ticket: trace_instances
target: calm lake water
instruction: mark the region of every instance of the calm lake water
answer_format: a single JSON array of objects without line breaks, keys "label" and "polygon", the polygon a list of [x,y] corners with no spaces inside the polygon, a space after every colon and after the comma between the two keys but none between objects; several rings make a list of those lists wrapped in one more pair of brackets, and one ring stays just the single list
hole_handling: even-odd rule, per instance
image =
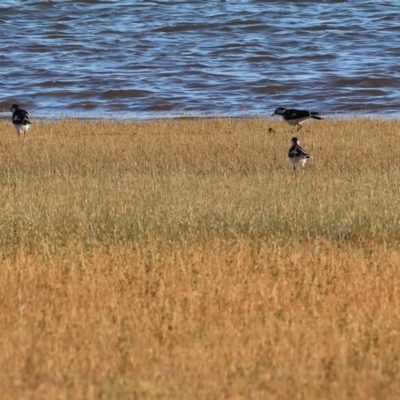
[{"label": "calm lake water", "polygon": [[12,103],[17,102],[37,118],[68,116],[87,117],[144,118],[192,115],[269,116],[277,106],[309,108],[333,116],[360,114],[387,117],[400,116],[400,10],[398,1],[361,0],[275,1],[238,0],[212,1],[150,1],[118,0],[112,1],[25,0],[21,1],[2,1],[0,7],[0,43],[1,89],[0,109],[6,116]]}]

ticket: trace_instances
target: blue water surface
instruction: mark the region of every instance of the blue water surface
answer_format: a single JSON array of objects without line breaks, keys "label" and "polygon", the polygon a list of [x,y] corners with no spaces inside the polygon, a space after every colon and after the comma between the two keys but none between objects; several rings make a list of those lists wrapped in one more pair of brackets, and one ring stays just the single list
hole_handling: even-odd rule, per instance
[{"label": "blue water surface", "polygon": [[147,118],[191,115],[255,116],[269,116],[277,106],[309,108],[333,116],[362,114],[387,117],[398,116],[400,107],[400,29],[398,1],[257,1],[253,0],[233,1],[93,1],[43,1],[26,0],[22,1],[3,1],[0,6],[0,58],[2,95],[0,109],[7,113],[11,104],[16,102],[40,118],[68,116],[119,118]]}]

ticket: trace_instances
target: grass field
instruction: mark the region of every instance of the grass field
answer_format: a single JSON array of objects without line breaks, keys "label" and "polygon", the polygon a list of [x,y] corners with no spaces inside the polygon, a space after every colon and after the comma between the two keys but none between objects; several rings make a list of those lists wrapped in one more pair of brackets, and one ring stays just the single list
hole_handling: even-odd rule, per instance
[{"label": "grass field", "polygon": [[[399,120],[361,119],[310,121],[298,134],[280,120],[242,119],[163,119],[141,122],[64,120],[57,122],[35,122],[26,138],[18,138],[10,122],[0,121],[0,206],[0,391],[2,399],[355,399],[400,399],[400,171]],[[292,135],[298,136],[304,148],[313,156],[303,169],[293,170],[286,157]],[[277,133],[267,133],[271,126]]]}]

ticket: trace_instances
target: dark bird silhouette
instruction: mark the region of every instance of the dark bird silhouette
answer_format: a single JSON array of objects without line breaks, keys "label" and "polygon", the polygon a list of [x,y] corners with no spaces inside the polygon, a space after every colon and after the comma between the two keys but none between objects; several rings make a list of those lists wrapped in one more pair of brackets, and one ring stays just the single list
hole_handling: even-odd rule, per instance
[{"label": "dark bird silhouette", "polygon": [[301,124],[306,120],[311,118],[319,120],[323,119],[318,112],[314,112],[306,110],[288,109],[282,107],[278,107],[272,115],[281,115],[284,121],[293,126],[297,126],[299,131],[302,127]]},{"label": "dark bird silhouette", "polygon": [[293,137],[291,140],[291,146],[288,153],[289,160],[293,163],[293,170],[295,170],[298,163],[304,167],[305,164],[307,160],[311,158],[311,156],[300,146],[300,142],[297,137]]},{"label": "dark bird silhouette", "polygon": [[26,134],[31,124],[28,113],[26,110],[19,108],[18,104],[13,104],[10,109],[12,113],[12,122],[15,128],[19,135],[22,134]]}]

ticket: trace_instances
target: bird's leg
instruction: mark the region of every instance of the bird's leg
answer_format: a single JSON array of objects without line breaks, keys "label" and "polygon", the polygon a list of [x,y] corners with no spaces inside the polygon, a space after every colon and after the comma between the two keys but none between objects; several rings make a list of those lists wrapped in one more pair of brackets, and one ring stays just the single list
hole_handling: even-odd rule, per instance
[{"label": "bird's leg", "polygon": [[302,127],[302,125],[298,123],[297,125],[298,125],[297,131],[299,131]]}]

